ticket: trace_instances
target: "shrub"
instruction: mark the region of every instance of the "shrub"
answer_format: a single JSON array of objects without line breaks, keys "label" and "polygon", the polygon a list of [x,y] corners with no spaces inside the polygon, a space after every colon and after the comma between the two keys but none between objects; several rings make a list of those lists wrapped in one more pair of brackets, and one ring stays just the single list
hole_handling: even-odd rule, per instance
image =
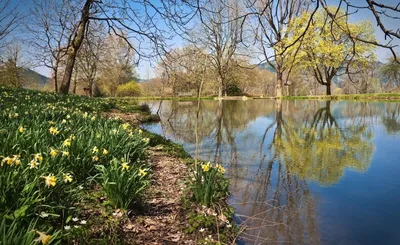
[{"label": "shrub", "polygon": [[124,96],[139,96],[140,94],[140,89],[136,82],[132,81],[125,83],[118,86],[117,89],[117,96],[123,97]]}]

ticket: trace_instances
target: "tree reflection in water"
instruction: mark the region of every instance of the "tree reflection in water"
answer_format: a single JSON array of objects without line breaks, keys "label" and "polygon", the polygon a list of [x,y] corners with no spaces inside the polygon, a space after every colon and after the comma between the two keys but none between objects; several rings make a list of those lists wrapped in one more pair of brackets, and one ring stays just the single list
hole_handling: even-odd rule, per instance
[{"label": "tree reflection in water", "polygon": [[[312,194],[309,187],[310,182],[325,186],[333,185],[342,178],[346,169],[362,172],[368,170],[374,149],[372,127],[374,121],[381,120],[389,132],[398,130],[400,109],[398,104],[361,103],[349,104],[327,101],[292,101],[251,100],[247,101],[214,101],[188,102],[164,101],[160,110],[162,131],[166,136],[184,144],[185,148],[194,156],[199,156],[201,160],[223,163],[228,169],[227,173],[231,180],[231,203],[236,209],[238,222],[247,228],[240,239],[248,244],[277,243],[286,242],[300,244],[320,244],[320,238],[318,225],[317,200]],[[382,108],[386,112],[382,118]]]}]

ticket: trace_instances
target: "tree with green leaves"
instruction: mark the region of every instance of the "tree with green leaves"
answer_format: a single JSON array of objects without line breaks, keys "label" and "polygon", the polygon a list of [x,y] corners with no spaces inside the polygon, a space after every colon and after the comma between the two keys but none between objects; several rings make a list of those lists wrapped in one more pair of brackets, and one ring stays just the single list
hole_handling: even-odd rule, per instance
[{"label": "tree with green leaves", "polygon": [[[288,52],[291,53],[291,63],[301,70],[305,69],[313,75],[318,83],[326,87],[326,94],[331,95],[331,88],[334,77],[346,74],[354,74],[365,68],[375,58],[373,45],[358,41],[350,37],[353,36],[357,36],[365,40],[375,41],[375,38],[371,22],[367,21],[363,21],[355,23],[350,23],[347,15],[344,10],[331,7],[328,12],[323,10],[317,11],[310,24],[309,21],[311,13],[307,12],[294,20],[291,27],[292,32],[288,39],[296,40],[302,34],[307,27],[308,29],[301,41],[292,46]],[[347,34],[351,33],[351,36]]]}]

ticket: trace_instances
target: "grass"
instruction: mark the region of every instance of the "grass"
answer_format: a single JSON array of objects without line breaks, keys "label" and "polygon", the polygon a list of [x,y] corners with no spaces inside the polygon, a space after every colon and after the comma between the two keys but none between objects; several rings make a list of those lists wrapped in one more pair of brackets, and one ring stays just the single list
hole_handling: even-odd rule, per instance
[{"label": "grass", "polygon": [[[85,194],[99,188],[105,195],[105,205],[126,210],[140,203],[149,182],[151,168],[147,165],[145,152],[150,140],[129,125],[118,119],[107,119],[100,116],[101,112],[115,108],[114,104],[104,100],[75,96],[63,96],[51,93],[44,93],[28,90],[0,88],[0,216],[3,217],[0,229],[3,239],[0,244],[53,244],[70,242],[81,243],[90,230],[92,220],[82,220],[83,213],[80,204],[84,198]],[[103,236],[103,240],[110,239]]]}]

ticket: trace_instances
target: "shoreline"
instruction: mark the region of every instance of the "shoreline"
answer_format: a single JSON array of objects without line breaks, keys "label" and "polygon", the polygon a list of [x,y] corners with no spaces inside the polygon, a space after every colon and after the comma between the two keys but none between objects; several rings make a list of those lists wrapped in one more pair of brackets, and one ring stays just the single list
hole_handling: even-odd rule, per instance
[{"label": "shoreline", "polygon": [[[375,102],[373,101],[396,102],[400,102],[400,93],[376,93],[374,94],[354,94],[332,95],[324,95],[302,96],[284,96],[279,98],[286,100],[322,100],[355,101],[368,101]],[[162,100],[185,101],[193,101],[199,99],[196,97],[113,97],[109,98],[106,98],[106,100],[117,101],[141,101]],[[223,100],[257,100],[262,99],[272,100],[279,99],[278,97],[256,96],[228,96],[220,98]],[[200,100],[218,100],[217,97],[210,96],[206,97],[200,97]]]}]

